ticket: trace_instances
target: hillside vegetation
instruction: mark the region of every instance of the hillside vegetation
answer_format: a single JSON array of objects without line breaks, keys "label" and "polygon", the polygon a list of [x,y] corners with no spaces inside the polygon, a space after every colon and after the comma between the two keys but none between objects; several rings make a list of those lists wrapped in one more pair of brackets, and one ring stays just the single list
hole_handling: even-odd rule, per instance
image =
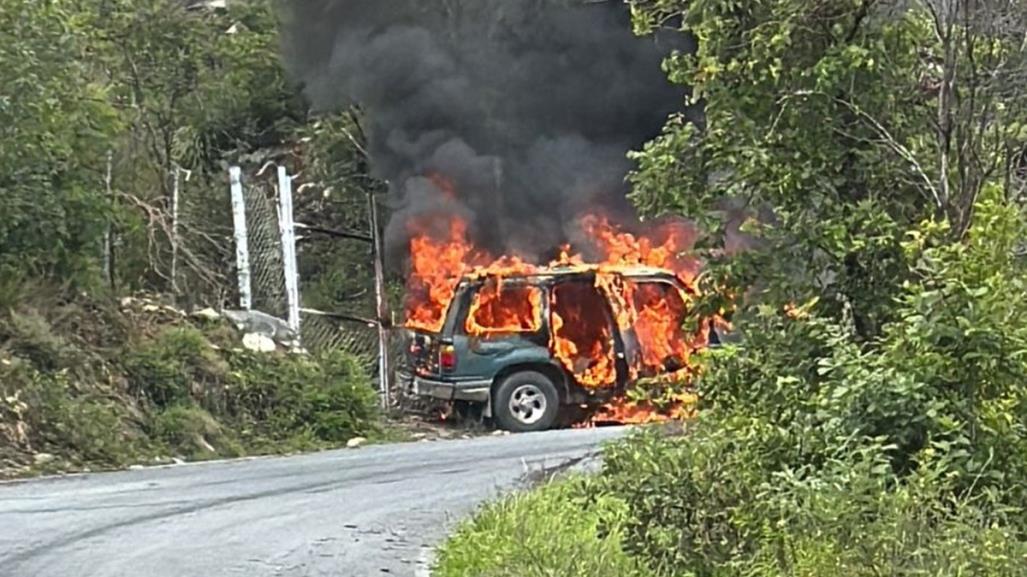
[{"label": "hillside vegetation", "polygon": [[135,464],[168,464],[175,460],[192,460],[328,448],[341,445],[355,437],[380,437],[377,396],[363,367],[343,352],[312,356],[286,352],[258,353],[243,348],[235,328],[219,319],[187,316],[180,310],[146,300],[125,299],[121,305],[52,296],[44,301],[26,297],[23,302],[47,303],[46,309],[25,305],[6,311],[0,321],[0,476],[106,469]]},{"label": "hillside vegetation", "polygon": [[[645,213],[691,215],[705,228],[705,313],[728,307],[743,342],[706,354],[698,381],[699,416],[681,432],[651,430],[606,448],[602,474],[585,482],[569,479],[488,507],[461,529],[439,554],[438,574],[445,577],[518,575],[799,576],[1010,576],[1027,574],[1027,278],[1023,194],[1027,189],[1027,6],[1022,2],[884,2],[845,0],[727,1],[639,0],[631,2],[638,32],[671,27],[699,38],[699,54],[670,58],[665,70],[706,103],[705,126],[671,118],[663,135],[635,155],[634,200]],[[743,207],[748,216],[742,239],[726,237],[718,213]],[[593,552],[609,561],[592,565],[577,552]]]},{"label": "hillside vegetation", "polygon": [[[360,148],[359,117],[350,113],[315,118],[281,66],[277,18],[270,0],[209,3],[174,0],[0,0],[0,179],[0,474],[106,468],[144,461],[229,456],[335,445],[378,430],[375,398],[366,366],[343,352],[259,355],[241,349],[240,336],[229,325],[184,315],[201,309],[238,306],[227,170],[232,163],[242,165],[248,183],[259,185],[258,169],[268,161],[299,170],[318,193],[296,195],[297,218],[333,229],[365,230],[369,180]],[[300,247],[305,306],[372,316],[368,248],[338,242]],[[152,294],[145,307],[125,298]],[[177,179],[180,202],[173,202]]]}]

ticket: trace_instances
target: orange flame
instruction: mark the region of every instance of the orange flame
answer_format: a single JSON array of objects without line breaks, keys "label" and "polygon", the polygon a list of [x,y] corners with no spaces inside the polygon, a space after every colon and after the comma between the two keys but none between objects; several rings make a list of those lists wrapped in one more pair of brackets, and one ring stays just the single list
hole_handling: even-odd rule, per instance
[{"label": "orange flame", "polygon": [[470,307],[465,325],[466,332],[471,335],[482,335],[493,333],[536,332],[542,328],[542,291],[539,287],[527,286],[504,287],[501,277],[494,277],[481,289],[476,293]]},{"label": "orange flame", "polygon": [[692,286],[700,265],[696,260],[681,256],[695,242],[695,232],[684,222],[669,221],[655,226],[651,234],[640,237],[620,230],[606,218],[598,215],[588,215],[582,219],[582,225],[604,252],[603,264],[618,266],[640,265],[673,271],[686,285]]},{"label": "orange flame", "polygon": [[603,407],[593,415],[592,422],[608,422],[622,424],[645,424],[664,421],[668,419],[680,420],[693,417],[697,398],[694,394],[683,393],[676,396],[666,408],[659,408],[649,404],[644,404],[632,401],[624,397],[618,397]]},{"label": "orange flame", "polygon": [[[407,287],[406,314],[408,327],[434,332],[441,330],[448,306],[454,296],[456,287],[469,262],[473,262],[479,258],[474,249],[466,240],[467,229],[465,221],[454,217],[449,220],[447,237],[438,241],[425,231],[416,235],[410,240],[411,256],[411,272]],[[409,228],[417,228],[420,223],[412,222]]]},{"label": "orange flame", "polygon": [[[550,347],[554,355],[579,384],[591,389],[610,388],[619,385],[612,330],[616,327],[622,334],[631,331],[638,340],[639,357],[628,361],[628,382],[643,376],[686,380],[692,373],[689,356],[706,343],[706,331],[688,335],[682,327],[696,290],[694,281],[699,269],[698,261],[682,255],[695,241],[695,232],[683,222],[658,222],[645,234],[638,235],[623,231],[604,217],[592,214],[581,219],[582,227],[600,251],[602,257],[591,263],[569,246],[562,247],[558,258],[549,264],[549,268],[595,271],[595,285],[570,282],[556,285],[550,296]],[[432,332],[440,332],[461,277],[485,280],[483,288],[475,293],[464,327],[470,335],[510,332],[536,332],[542,328],[543,297],[540,288],[504,282],[505,278],[547,270],[513,255],[496,258],[476,248],[468,239],[468,224],[455,214],[437,215],[409,221],[411,266],[406,293],[407,327]],[[661,408],[629,401],[621,395],[594,415],[596,420],[638,423],[688,416],[694,405],[694,395],[678,395]],[[640,266],[671,271],[682,281],[685,291],[669,283],[626,280],[617,271]],[[457,195],[453,185],[441,175],[428,175],[450,200]]]}]

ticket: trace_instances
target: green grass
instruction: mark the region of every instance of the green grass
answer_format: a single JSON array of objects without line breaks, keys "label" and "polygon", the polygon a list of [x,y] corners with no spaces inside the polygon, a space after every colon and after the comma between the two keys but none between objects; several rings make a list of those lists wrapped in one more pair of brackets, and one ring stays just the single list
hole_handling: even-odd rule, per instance
[{"label": "green grass", "polygon": [[573,477],[548,484],[534,491],[517,493],[484,507],[474,519],[463,524],[446,544],[439,550],[433,575],[440,577],[638,577],[650,574],[623,551],[621,524],[627,513],[625,502],[592,490],[590,478]]}]

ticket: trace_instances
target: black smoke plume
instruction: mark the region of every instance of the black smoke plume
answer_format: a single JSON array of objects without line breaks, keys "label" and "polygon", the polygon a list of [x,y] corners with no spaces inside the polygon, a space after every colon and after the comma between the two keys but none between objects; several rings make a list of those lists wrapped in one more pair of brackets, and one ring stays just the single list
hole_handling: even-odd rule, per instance
[{"label": "black smoke plume", "polygon": [[[467,219],[473,239],[489,250],[540,258],[575,235],[573,224],[582,213],[597,210],[616,215],[630,214],[624,179],[631,166],[625,154],[658,134],[668,115],[685,107],[685,92],[667,81],[660,64],[672,50],[692,50],[691,42],[677,34],[670,38],[634,37],[626,5],[616,1],[574,0],[291,0],[283,4],[285,54],[288,65],[316,109],[331,110],[357,104],[366,112],[369,148],[376,177],[389,181],[394,212],[385,235],[393,256],[406,243],[408,218],[454,211]],[[447,180],[456,194],[445,192]]]}]

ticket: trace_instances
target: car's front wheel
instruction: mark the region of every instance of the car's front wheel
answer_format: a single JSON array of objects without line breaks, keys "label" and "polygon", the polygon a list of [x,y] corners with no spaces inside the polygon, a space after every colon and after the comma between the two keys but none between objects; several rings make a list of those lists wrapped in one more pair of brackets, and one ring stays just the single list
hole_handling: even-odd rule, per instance
[{"label": "car's front wheel", "polygon": [[522,371],[507,376],[498,384],[493,401],[493,413],[499,426],[504,429],[516,432],[540,431],[551,428],[556,421],[559,411],[559,395],[555,384],[545,375],[532,371]]}]

